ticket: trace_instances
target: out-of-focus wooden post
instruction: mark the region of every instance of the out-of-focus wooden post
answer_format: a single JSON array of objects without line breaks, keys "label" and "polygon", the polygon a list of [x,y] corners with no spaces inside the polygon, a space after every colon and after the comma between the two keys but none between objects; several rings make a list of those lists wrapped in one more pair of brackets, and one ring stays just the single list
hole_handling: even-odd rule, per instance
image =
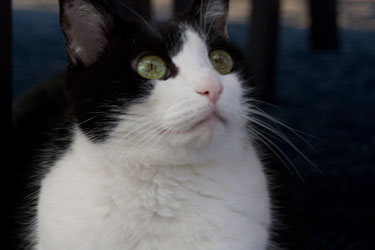
[{"label": "out-of-focus wooden post", "polygon": [[276,69],[276,62],[278,42],[279,14],[280,0],[252,0],[252,11],[249,28],[250,37],[249,42],[249,56],[250,62],[254,75],[254,83],[256,84],[255,95],[262,100],[271,101],[274,93],[274,88]]},{"label": "out-of-focus wooden post", "polygon": [[177,15],[182,13],[187,9],[185,8],[189,7],[192,1],[193,0],[174,0],[173,9],[175,15]]},{"label": "out-of-focus wooden post", "polygon": [[[1,108],[5,107],[9,107],[10,103],[11,81],[12,64],[11,59],[12,44],[11,31],[11,5],[10,0],[0,0],[0,30],[1,34],[0,45],[0,86],[1,90],[0,92],[5,98],[1,95],[0,102],[0,106]],[[8,111],[1,114],[10,114]],[[6,130],[0,130],[3,131],[8,131]]]},{"label": "out-of-focus wooden post", "polygon": [[[0,30],[1,34],[0,45],[0,109],[2,119],[0,123],[1,139],[2,148],[1,153],[1,160],[6,163],[11,162],[11,155],[12,151],[11,146],[11,102],[12,104],[11,91],[12,87],[11,83],[12,75],[12,49],[11,22],[12,18],[11,5],[11,0],[0,0]],[[13,185],[15,173],[14,166],[11,164],[7,166],[3,164],[2,173],[1,189],[4,193],[0,195],[5,198],[2,215],[1,232],[0,232],[4,237],[1,244],[3,249],[13,249],[14,245],[13,234],[15,233],[12,226],[14,218],[12,216],[15,209],[14,191]]]},{"label": "out-of-focus wooden post", "polygon": [[144,18],[147,20],[151,20],[152,7],[151,4],[150,0],[130,0],[132,1],[127,1],[126,4],[130,6],[132,8]]},{"label": "out-of-focus wooden post", "polygon": [[338,30],[336,18],[337,18],[337,0],[310,0],[310,15],[311,23],[310,30],[311,48],[315,50],[337,50],[339,46],[338,35]]}]

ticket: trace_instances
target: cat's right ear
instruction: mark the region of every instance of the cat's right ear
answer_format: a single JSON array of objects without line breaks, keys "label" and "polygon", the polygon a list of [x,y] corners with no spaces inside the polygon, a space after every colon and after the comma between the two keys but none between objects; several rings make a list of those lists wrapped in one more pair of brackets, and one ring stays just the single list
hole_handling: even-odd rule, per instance
[{"label": "cat's right ear", "polygon": [[103,53],[104,49],[108,44],[108,39],[105,34],[109,34],[113,26],[113,18],[111,14],[98,4],[101,1],[93,0],[59,0],[60,8],[60,20],[63,32],[66,39],[66,48],[70,62],[73,64],[83,64],[84,66],[88,66],[97,60],[101,53]]}]

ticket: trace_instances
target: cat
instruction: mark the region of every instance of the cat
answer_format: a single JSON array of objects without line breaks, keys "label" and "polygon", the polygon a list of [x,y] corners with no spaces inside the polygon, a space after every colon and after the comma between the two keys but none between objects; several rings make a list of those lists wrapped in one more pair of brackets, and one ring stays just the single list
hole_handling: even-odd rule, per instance
[{"label": "cat", "polygon": [[195,0],[183,15],[162,23],[148,22],[120,1],[90,0],[60,0],[60,17],[62,29],[66,39],[66,49],[69,60],[64,88],[63,111],[55,113],[60,122],[51,132],[54,138],[48,143],[40,163],[39,190],[36,195],[35,216],[30,235],[32,250],[135,250],[139,249],[166,250],[264,250],[274,247],[271,241],[272,211],[267,178],[260,154],[254,144],[254,130],[250,128],[253,105],[251,75],[243,53],[230,41],[226,26],[229,4],[229,0]]}]

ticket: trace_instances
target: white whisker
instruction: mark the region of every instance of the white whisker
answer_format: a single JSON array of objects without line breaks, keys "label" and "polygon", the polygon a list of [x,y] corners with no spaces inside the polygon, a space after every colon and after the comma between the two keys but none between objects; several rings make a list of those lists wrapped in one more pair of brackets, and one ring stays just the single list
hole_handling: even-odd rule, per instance
[{"label": "white whisker", "polygon": [[[225,105],[223,109],[228,109],[239,116],[238,120],[245,120],[249,122],[257,125],[261,128],[265,129],[265,131],[252,131],[253,133],[256,132],[258,136],[257,137],[263,136],[261,141],[269,148],[271,143],[273,147],[275,147],[290,164],[291,161],[281,149],[267,137],[263,138],[267,135],[271,137],[280,139],[292,148],[312,166],[320,173],[323,172],[293,143],[290,140],[283,132],[279,126],[279,125],[289,130],[295,134],[295,135],[312,148],[311,144],[309,143],[292,128],[284,123],[273,117],[265,113],[259,108],[254,106],[245,110],[248,112],[240,112],[230,105]],[[264,121],[257,119],[254,115],[258,115],[266,118],[272,122],[275,127],[271,127],[271,124],[265,123]],[[279,154],[275,155],[281,160]],[[296,169],[294,163],[292,168]],[[249,129],[256,129],[248,126]],[[273,150],[270,150],[274,153],[277,153]],[[268,133],[269,130],[272,134]],[[275,135],[276,137],[272,136]]]},{"label": "white whisker", "polygon": [[[301,174],[295,165],[283,151],[281,150],[279,146],[278,146],[263,134],[259,132],[258,132],[254,129],[253,128],[253,132],[257,134],[260,137],[267,141],[266,147],[267,146],[274,154],[275,152],[276,151],[271,148],[273,147],[282,155],[284,159],[288,161],[288,162],[293,168],[296,173],[304,184],[305,182]],[[283,160],[278,156],[278,157],[283,163]],[[288,166],[287,164],[286,166]],[[264,144],[264,141],[263,142]]]},{"label": "white whisker", "polygon": [[264,128],[278,136],[280,138],[296,151],[298,153],[310,164],[314,167],[315,167],[318,172],[322,173],[320,169],[303,153],[287,138],[285,134],[284,134],[280,131],[275,130],[268,126],[264,123],[262,121],[255,119],[253,119],[250,121]]},{"label": "white whisker", "polygon": [[309,134],[305,132],[291,127],[285,124],[285,122],[280,120],[281,119],[276,119],[276,118],[268,114],[264,111],[258,107],[254,106],[250,111],[251,112],[254,114],[259,115],[272,121],[273,122],[286,128],[292,132],[302,140],[313,149],[316,150],[299,134],[300,133],[313,138],[316,139],[321,140],[321,139],[313,135]]},{"label": "white whisker", "polygon": [[154,27],[152,27],[148,21],[144,19],[141,15],[136,12],[138,11],[136,11],[124,3],[120,1],[118,3],[129,10],[130,11],[143,23],[156,35],[161,39],[162,37],[158,30]]},{"label": "white whisker", "polygon": [[204,32],[207,33],[206,31],[206,27],[207,23],[206,22],[208,18],[208,16],[210,5],[211,0],[209,0],[206,6],[204,7],[206,7],[205,10],[204,25]]}]

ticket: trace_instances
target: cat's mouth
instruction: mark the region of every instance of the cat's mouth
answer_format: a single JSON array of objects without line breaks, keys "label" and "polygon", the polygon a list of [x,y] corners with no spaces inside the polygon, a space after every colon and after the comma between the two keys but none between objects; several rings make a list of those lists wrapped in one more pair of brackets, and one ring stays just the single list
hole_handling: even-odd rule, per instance
[{"label": "cat's mouth", "polygon": [[215,110],[210,114],[201,119],[185,131],[183,132],[188,133],[189,133],[204,127],[208,127],[211,131],[213,131],[216,124],[219,123],[223,124],[224,126],[227,122],[226,119],[217,111]]},{"label": "cat's mouth", "polygon": [[216,129],[217,125],[221,124],[222,126],[226,126],[227,122],[227,118],[226,120],[216,109],[198,118],[198,116],[194,121],[190,120],[181,121],[182,124],[180,126],[176,126],[175,129],[164,129],[159,133],[164,134],[178,134],[183,135],[190,134],[194,134],[202,132],[207,132],[208,129],[212,135],[212,133]]}]

